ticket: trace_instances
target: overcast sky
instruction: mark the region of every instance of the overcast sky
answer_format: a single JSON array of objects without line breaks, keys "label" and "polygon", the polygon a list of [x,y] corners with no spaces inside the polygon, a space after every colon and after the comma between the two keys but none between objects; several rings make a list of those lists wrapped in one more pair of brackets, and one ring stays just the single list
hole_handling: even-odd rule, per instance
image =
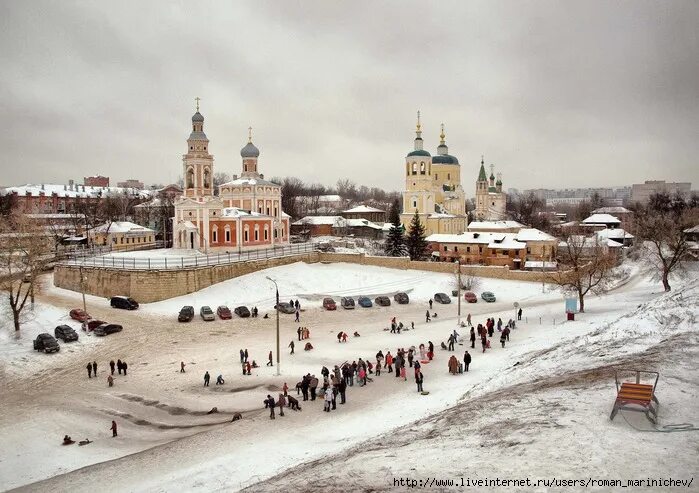
[{"label": "overcast sky", "polygon": [[0,136],[2,172],[0,184],[81,181],[83,176],[102,174],[116,181],[134,177],[149,183],[169,183],[180,177],[195,97],[199,96],[216,171],[240,173],[240,148],[246,143],[248,126],[253,126],[253,140],[261,150],[260,169],[267,177],[293,175],[306,181],[334,184],[340,177],[389,190],[402,190],[404,157],[413,147],[416,109],[422,112],[425,147],[435,154],[440,122],[445,124],[450,153],[459,158],[466,193],[473,196],[481,153],[503,173],[504,188],[567,187],[624,185],[651,179],[699,182],[699,1],[481,1],[366,1],[134,2],[0,1],[0,114],[6,120]]}]

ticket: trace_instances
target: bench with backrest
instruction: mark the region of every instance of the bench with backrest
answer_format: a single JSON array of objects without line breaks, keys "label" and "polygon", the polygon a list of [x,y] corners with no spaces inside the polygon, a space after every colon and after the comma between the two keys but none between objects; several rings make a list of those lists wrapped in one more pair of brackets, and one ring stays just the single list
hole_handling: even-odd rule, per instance
[{"label": "bench with backrest", "polygon": [[[622,369],[615,372],[615,378],[617,390],[617,397],[610,418],[612,421],[619,410],[627,410],[639,412],[643,412],[652,423],[657,423],[657,417],[659,402],[655,394],[655,390],[660,373],[637,370],[628,370]],[[620,373],[630,373],[634,373],[635,381],[620,381]],[[647,377],[654,377],[651,383],[641,383],[641,378],[642,374]]]}]

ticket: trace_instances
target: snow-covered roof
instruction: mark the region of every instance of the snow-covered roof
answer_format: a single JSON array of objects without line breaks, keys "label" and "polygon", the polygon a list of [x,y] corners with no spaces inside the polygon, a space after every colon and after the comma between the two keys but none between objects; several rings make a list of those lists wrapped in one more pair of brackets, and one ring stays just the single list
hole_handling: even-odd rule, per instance
[{"label": "snow-covered roof", "polygon": [[596,233],[600,238],[617,240],[632,239],[635,237],[622,229],[618,228],[616,229],[605,229],[601,230]]},{"label": "snow-covered roof", "polygon": [[686,229],[682,232],[687,233],[699,233],[699,225]]},{"label": "snow-covered roof", "polygon": [[386,213],[383,210],[368,206],[367,206],[363,204],[342,212],[347,213],[372,213],[370,212]]},{"label": "snow-covered roof", "polygon": [[488,244],[488,248],[493,249],[508,249],[506,250],[515,249],[525,249],[527,244],[516,240],[514,236],[506,235],[502,240],[496,240],[492,241]]},{"label": "snow-covered roof", "polygon": [[375,223],[364,219],[346,219],[342,218],[338,225],[340,227],[366,227],[379,230],[383,229],[381,225]]},{"label": "snow-covered roof", "polygon": [[606,245],[609,247],[616,248],[625,246],[623,244],[611,239],[607,239]]},{"label": "snow-covered roof", "polygon": [[618,206],[611,206],[609,207],[603,207],[593,210],[591,214],[619,214],[630,213],[632,212],[624,207]]},{"label": "snow-covered roof", "polygon": [[219,187],[229,186],[252,185],[252,186],[257,185],[271,186],[276,187],[280,187],[280,185],[261,178],[243,177],[221,184]]},{"label": "snow-covered roof", "polygon": [[91,231],[94,233],[116,233],[139,234],[155,232],[151,229],[128,221],[117,221],[110,223],[106,223],[96,227]]},{"label": "snow-covered roof", "polygon": [[556,238],[544,232],[534,228],[524,228],[516,233],[516,239],[523,242],[532,241],[555,241]]},{"label": "snow-covered roof", "polygon": [[335,225],[339,220],[344,219],[340,216],[307,216],[293,223],[293,225]]},{"label": "snow-covered roof", "polygon": [[142,190],[134,188],[112,187],[104,187],[81,185],[74,184],[71,189],[70,185],[54,184],[29,184],[21,186],[9,187],[0,190],[0,195],[16,193],[20,196],[26,196],[30,194],[33,196],[38,196],[42,193],[47,196],[55,195],[59,197],[84,198],[94,198],[103,197],[110,194],[119,194],[126,193],[132,196],[137,196],[144,199],[152,196],[153,190]]},{"label": "snow-covered roof", "polygon": [[85,214],[59,213],[33,213],[31,214],[25,214],[26,217],[33,219],[63,219],[67,220],[72,219],[85,219]]},{"label": "snow-covered roof", "polygon": [[525,269],[529,268],[538,269],[557,269],[557,262],[547,261],[538,261],[526,260],[524,266]]},{"label": "snow-covered roof", "polygon": [[266,215],[258,212],[245,210],[240,208],[234,207],[227,208],[222,208],[222,216],[225,217],[234,217],[232,218],[248,216],[265,217],[270,217]]},{"label": "snow-covered roof", "polygon": [[467,231],[476,230],[488,230],[509,229],[524,228],[524,225],[516,221],[510,220],[505,220],[501,221],[473,221],[467,225]]},{"label": "snow-covered roof", "polygon": [[613,223],[616,224],[620,224],[621,222],[619,219],[609,214],[594,214],[582,221],[585,224],[609,224]]},{"label": "snow-covered roof", "polygon": [[436,212],[431,214],[427,217],[432,218],[438,218],[436,219],[443,218],[453,218],[457,216],[453,215],[454,214],[441,213]]}]

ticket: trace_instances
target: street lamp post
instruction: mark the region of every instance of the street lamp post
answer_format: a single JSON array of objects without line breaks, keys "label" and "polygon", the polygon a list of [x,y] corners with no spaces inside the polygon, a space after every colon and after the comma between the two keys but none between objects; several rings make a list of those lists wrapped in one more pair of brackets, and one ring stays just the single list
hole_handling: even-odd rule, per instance
[{"label": "street lamp post", "polygon": [[461,324],[461,277],[460,260],[458,257],[455,261],[457,270],[457,294],[458,292],[457,301],[458,307],[457,316],[458,314],[457,323],[459,327]]},{"label": "street lamp post", "polygon": [[87,313],[86,306],[86,302],[84,284],[84,280],[83,269],[82,264],[79,268],[80,280],[81,291],[82,295],[83,307],[84,312]]},{"label": "street lamp post", "polygon": [[274,283],[276,292],[276,302],[275,306],[276,314],[276,358],[277,368],[276,375],[279,376],[280,374],[280,331],[279,308],[279,293],[278,286],[275,280],[267,276],[266,279],[267,279]]}]

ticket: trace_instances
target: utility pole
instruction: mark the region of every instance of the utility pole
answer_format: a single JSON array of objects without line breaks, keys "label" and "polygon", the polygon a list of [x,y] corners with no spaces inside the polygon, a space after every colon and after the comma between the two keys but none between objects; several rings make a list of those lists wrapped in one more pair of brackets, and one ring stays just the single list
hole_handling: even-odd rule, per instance
[{"label": "utility pole", "polygon": [[457,323],[459,327],[461,324],[461,278],[460,259],[458,258],[456,259],[457,271],[457,284],[458,282],[457,291],[458,294],[457,299],[458,309],[457,313],[458,317],[457,318]]},{"label": "utility pole", "polygon": [[276,358],[277,368],[276,375],[279,376],[280,374],[280,329],[279,306],[279,293],[278,286],[275,280],[269,277],[265,277],[269,280],[274,283],[276,292],[276,302],[275,306],[276,312]]},{"label": "utility pole", "polygon": [[84,285],[84,280],[83,269],[82,264],[79,268],[80,280],[81,289],[83,305],[83,309],[86,314],[87,314],[86,305],[85,290]]}]

